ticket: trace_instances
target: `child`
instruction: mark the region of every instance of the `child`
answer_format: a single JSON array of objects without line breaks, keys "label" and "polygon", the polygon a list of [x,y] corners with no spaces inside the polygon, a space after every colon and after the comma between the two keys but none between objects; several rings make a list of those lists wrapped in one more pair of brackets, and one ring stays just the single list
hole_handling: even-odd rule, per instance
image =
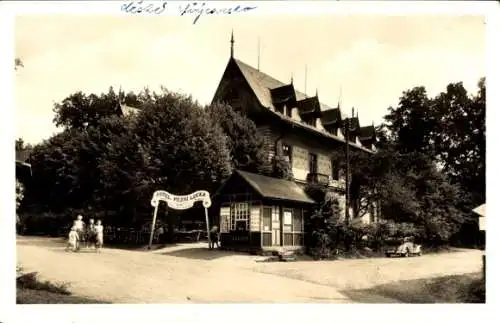
[{"label": "child", "polygon": [[96,225],[94,226],[94,230],[96,237],[96,252],[100,252],[103,245],[103,226],[101,220],[98,220]]},{"label": "child", "polygon": [[70,231],[68,237],[68,243],[66,249],[66,251],[69,251],[70,249],[75,252],[76,250],[77,252],[77,242],[79,238],[75,226],[73,226]]}]

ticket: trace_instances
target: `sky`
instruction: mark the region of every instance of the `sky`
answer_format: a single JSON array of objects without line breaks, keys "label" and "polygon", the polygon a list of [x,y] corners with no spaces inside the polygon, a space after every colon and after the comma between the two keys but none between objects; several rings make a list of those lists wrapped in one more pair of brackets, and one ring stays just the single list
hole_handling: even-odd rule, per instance
[{"label": "sky", "polygon": [[24,66],[15,73],[16,138],[22,137],[27,143],[38,143],[59,131],[53,123],[53,105],[76,91],[91,93],[107,92],[110,86],[128,91],[137,91],[145,87],[158,89],[161,84],[171,90],[191,95],[202,104],[210,103],[230,56],[230,33],[234,30],[236,58],[256,67],[260,55],[260,70],[288,84],[293,74],[295,88],[312,96],[317,91],[322,102],[335,107],[340,100],[343,111],[358,110],[361,125],[381,122],[389,106],[396,106],[403,92],[416,86],[425,86],[431,96],[445,90],[447,83],[462,81],[468,90],[475,93],[478,80],[485,75],[485,25],[483,16],[460,16],[424,15],[420,16],[328,15],[305,16],[293,15],[281,16],[263,15],[203,17],[193,26],[191,17],[154,17],[50,15],[17,16],[15,22],[15,54],[22,59]]}]

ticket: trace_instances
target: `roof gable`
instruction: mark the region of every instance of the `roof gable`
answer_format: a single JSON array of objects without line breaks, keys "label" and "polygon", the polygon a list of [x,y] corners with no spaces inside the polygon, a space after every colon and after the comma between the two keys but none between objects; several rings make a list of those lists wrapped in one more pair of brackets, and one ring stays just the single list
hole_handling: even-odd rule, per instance
[{"label": "roof gable", "polygon": [[361,140],[371,140],[375,138],[375,127],[372,125],[368,126],[360,127],[359,134],[360,141]]},{"label": "roof gable", "polygon": [[340,108],[336,108],[334,109],[330,109],[322,111],[322,115],[321,120],[323,125],[325,126],[329,125],[333,126],[336,125],[340,125],[342,119],[341,115]]},{"label": "roof gable", "polygon": [[314,96],[297,101],[297,107],[301,115],[309,115],[317,117],[321,117],[321,112],[320,103],[317,96]]}]

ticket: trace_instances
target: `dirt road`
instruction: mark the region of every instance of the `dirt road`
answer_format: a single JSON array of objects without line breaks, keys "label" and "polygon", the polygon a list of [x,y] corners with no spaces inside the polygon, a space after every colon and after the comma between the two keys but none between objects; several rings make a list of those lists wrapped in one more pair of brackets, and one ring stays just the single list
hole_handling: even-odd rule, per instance
[{"label": "dirt road", "polygon": [[[25,271],[38,271],[41,278],[56,282],[69,282],[72,294],[115,303],[210,303],[227,302],[242,303],[324,302],[333,303],[353,303],[341,290],[364,288],[397,280],[419,278],[480,271],[481,265],[481,252],[468,251],[406,259],[377,259],[318,262],[265,263],[258,261],[263,257],[243,255],[207,249],[205,244],[189,244],[166,248],[151,252],[114,249],[105,249],[99,255],[87,250],[76,254],[64,252],[64,242],[59,239],[19,237],[17,241],[17,261]],[[380,298],[371,300],[378,302],[396,302],[393,300]]]}]

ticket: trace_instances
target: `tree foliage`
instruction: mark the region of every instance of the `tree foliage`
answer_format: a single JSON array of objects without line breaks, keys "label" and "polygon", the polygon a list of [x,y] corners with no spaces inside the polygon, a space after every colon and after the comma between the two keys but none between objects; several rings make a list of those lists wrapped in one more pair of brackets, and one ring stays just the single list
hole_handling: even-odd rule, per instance
[{"label": "tree foliage", "polygon": [[215,103],[205,108],[211,119],[215,121],[222,129],[226,136],[227,146],[231,156],[231,160],[234,168],[251,172],[270,175],[272,170],[272,166],[265,150],[265,145],[264,138],[259,134],[256,126],[253,121],[244,116],[240,113],[233,110],[231,106],[221,103]]},{"label": "tree foliage", "polygon": [[[373,204],[380,200],[384,219],[400,224],[405,223],[413,225],[418,233],[428,241],[447,241],[468,218],[467,214],[473,204],[483,203],[485,190],[484,180],[485,150],[485,98],[484,78],[479,83],[479,91],[477,95],[469,96],[461,83],[450,84],[445,91],[434,98],[429,98],[424,87],[418,87],[404,92],[396,109],[390,108],[383,125],[377,128],[379,141],[377,145],[378,151],[374,155],[353,151],[350,156],[351,169],[350,196],[350,204],[354,210],[355,217],[365,215]],[[345,169],[345,157],[343,151],[335,157],[340,167]]]},{"label": "tree foliage", "polygon": [[[392,150],[381,150],[372,156],[360,153],[353,155],[351,161],[352,168],[351,195],[351,204],[354,210],[354,217],[360,217],[373,210],[372,206],[379,202],[384,219],[394,221],[398,223],[413,223],[425,232],[425,238],[446,241],[452,233],[456,232],[464,219],[464,213],[461,208],[463,195],[456,185],[451,184],[443,173],[439,171],[430,157],[421,152],[403,153]],[[434,223],[440,223],[447,226],[435,226]],[[340,159],[338,164],[342,165]]]},{"label": "tree foliage", "polygon": [[485,202],[485,145],[486,141],[485,126],[485,99],[486,91],[484,77],[478,83],[478,92],[472,96],[468,93],[461,82],[449,84],[445,91],[432,98],[428,97],[425,88],[419,87],[404,92],[397,108],[390,108],[383,125],[381,134],[385,144],[391,144],[396,151],[403,153],[411,153],[416,152],[425,154],[440,166],[442,171],[453,183],[458,184],[465,193],[465,197],[472,207]]},{"label": "tree foliage", "polygon": [[141,102],[141,113],[135,117],[124,117],[113,113],[118,99],[111,94],[96,96],[79,93],[73,94],[56,106],[56,120],[65,127],[62,132],[34,147],[31,157],[34,176],[27,193],[28,202],[41,211],[62,212],[70,208],[113,211],[121,214],[124,222],[135,221],[141,212],[150,211],[149,201],[154,190],[163,189],[179,194],[185,194],[197,189],[212,189],[231,173],[230,155],[226,145],[226,139],[220,127],[211,120],[203,109],[190,98],[163,90],[159,93],[146,92],[136,96]]},{"label": "tree foliage", "polygon": [[82,130],[89,126],[96,126],[100,119],[121,114],[120,113],[119,98],[119,94],[115,92],[111,86],[108,93],[99,95],[93,94],[87,95],[80,91],[72,94],[60,102],[55,104],[53,110],[55,117],[53,121],[56,126],[66,129],[77,129]]}]

